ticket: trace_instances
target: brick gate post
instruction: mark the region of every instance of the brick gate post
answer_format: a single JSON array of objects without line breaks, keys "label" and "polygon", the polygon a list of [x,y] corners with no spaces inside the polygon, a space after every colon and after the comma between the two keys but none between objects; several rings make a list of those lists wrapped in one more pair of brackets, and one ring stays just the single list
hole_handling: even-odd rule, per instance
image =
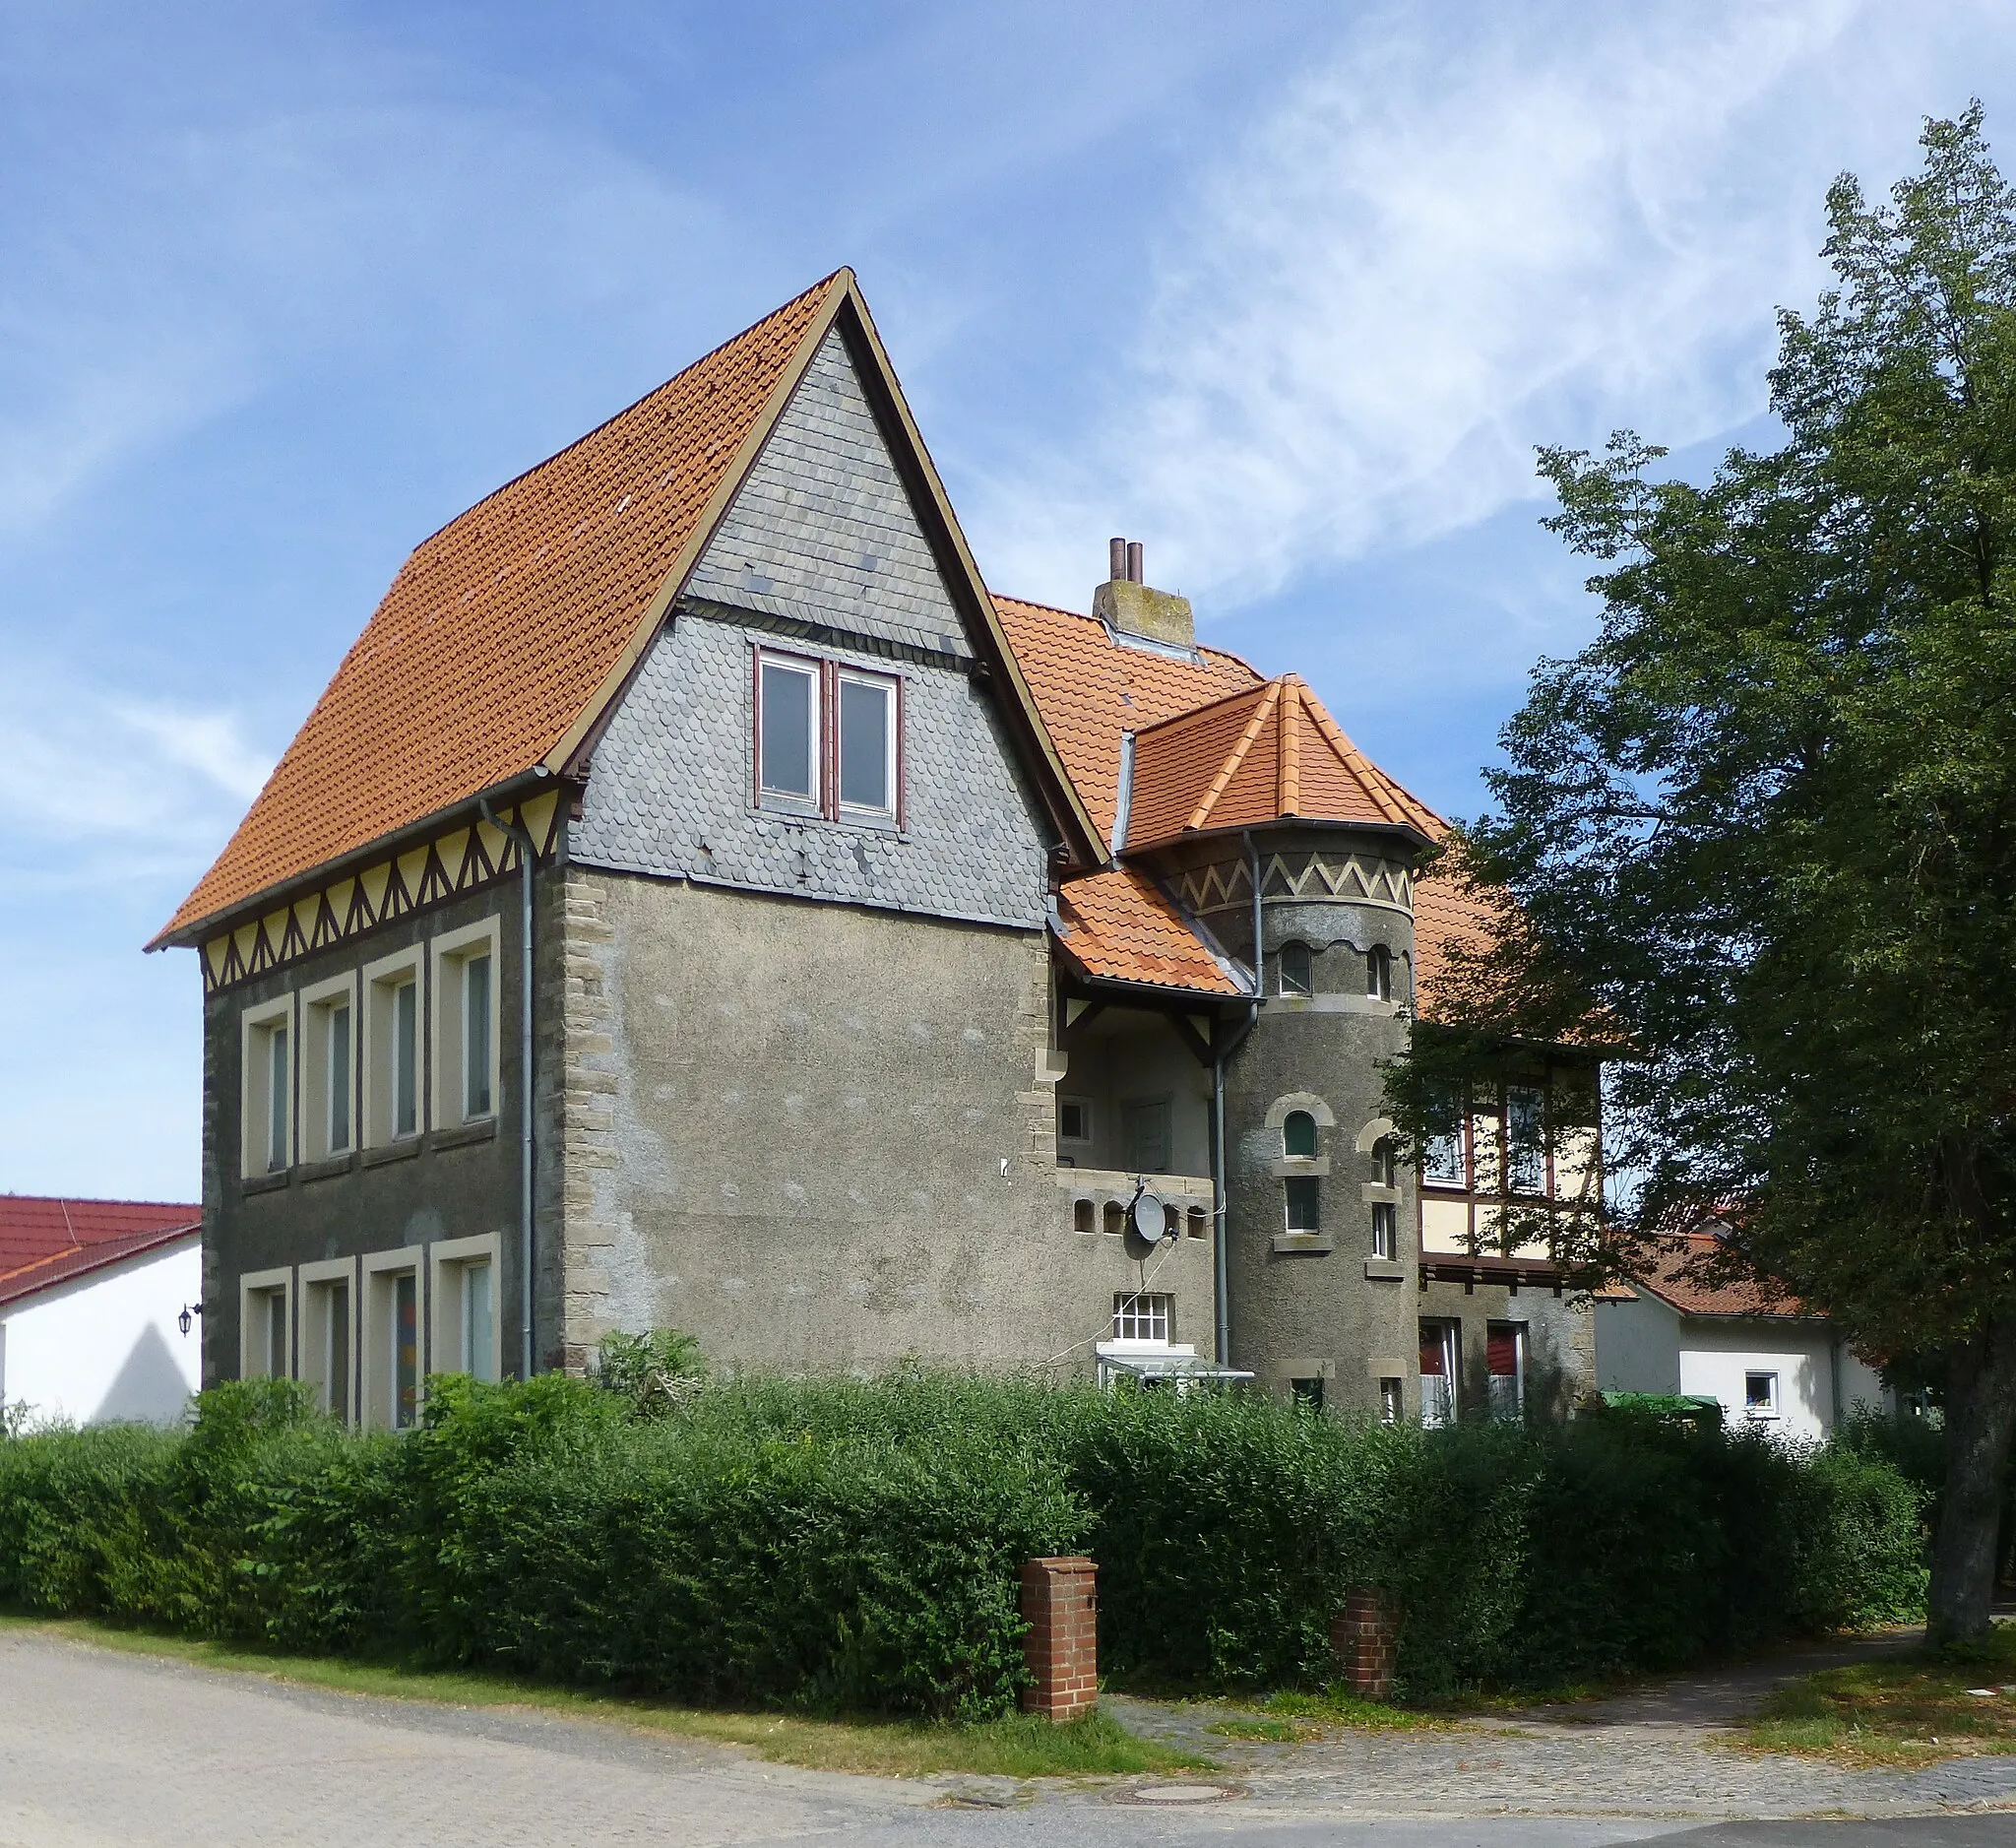
[{"label": "brick gate post", "polygon": [[1095,1707],[1098,1694],[1096,1562],[1083,1557],[1048,1557],[1026,1561],[1020,1574],[1020,1610],[1030,1627],[1025,1639],[1025,1659],[1033,1684],[1022,1690],[1022,1706],[1055,1721],[1065,1721]]}]

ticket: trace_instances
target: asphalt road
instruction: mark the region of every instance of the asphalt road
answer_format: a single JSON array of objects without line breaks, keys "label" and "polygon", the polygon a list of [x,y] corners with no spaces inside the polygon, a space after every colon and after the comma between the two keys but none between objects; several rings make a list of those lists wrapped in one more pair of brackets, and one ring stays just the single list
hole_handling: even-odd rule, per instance
[{"label": "asphalt road", "polygon": [[1673,1820],[1569,1816],[1354,1820],[1331,1804],[1315,1815],[1245,1799],[1170,1805],[1137,1782],[1059,1794],[1014,1809],[953,1807],[943,1786],[770,1767],[728,1751],[541,1714],[352,1698],[18,1631],[0,1633],[0,1848],[619,1848],[630,1843],[695,1848],[837,1838],[836,1848],[1582,1848],[1653,1840],[1695,1848],[2016,1848],[2016,1814],[1954,1815],[1875,1820],[1692,1824]]}]

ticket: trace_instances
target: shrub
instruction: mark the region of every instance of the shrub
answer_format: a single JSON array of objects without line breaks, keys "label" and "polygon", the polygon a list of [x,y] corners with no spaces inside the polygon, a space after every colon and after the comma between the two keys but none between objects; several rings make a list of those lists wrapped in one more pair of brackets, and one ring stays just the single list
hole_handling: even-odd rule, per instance
[{"label": "shrub", "polygon": [[1921,1494],[1869,1446],[1796,1447],[1617,1412],[1563,1427],[1479,1426],[1429,1433],[1318,1418],[1252,1397],[1076,1389],[905,1370],[878,1381],[692,1380],[676,1395],[547,1375],[524,1385],[431,1380],[421,1429],[400,1436],[344,1433],[285,1382],[245,1382],[207,1391],[186,1434],[120,1428],[27,1434],[0,1444],[0,1600],[306,1650],[392,1653],[696,1699],[980,1717],[1007,1711],[1022,1678],[1016,1572],[1030,1556],[1084,1549],[1100,1561],[1102,1658],[1111,1672],[1200,1687],[1323,1682],[1334,1676],[1326,1625],[1354,1584],[1383,1586],[1401,1611],[1401,1689],[1413,1698],[1676,1666],[1790,1632],[1906,1619],[1922,1604]]}]

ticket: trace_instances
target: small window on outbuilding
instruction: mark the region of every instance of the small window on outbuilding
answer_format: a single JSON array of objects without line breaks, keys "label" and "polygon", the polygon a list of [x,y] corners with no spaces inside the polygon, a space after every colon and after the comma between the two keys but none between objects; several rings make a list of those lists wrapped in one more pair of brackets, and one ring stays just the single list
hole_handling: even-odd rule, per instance
[{"label": "small window on outbuilding", "polygon": [[1294,1111],[1288,1114],[1283,1122],[1284,1154],[1289,1159],[1314,1159],[1317,1154],[1317,1126],[1313,1115],[1305,1111]]},{"label": "small window on outbuilding", "polygon": [[1752,1371],[1745,1374],[1744,1398],[1746,1416],[1756,1419],[1776,1419],[1779,1415],[1779,1375],[1774,1371]]},{"label": "small window on outbuilding", "polygon": [[1308,943],[1293,940],[1282,944],[1277,957],[1279,991],[1284,995],[1307,996],[1312,992],[1312,954]]}]

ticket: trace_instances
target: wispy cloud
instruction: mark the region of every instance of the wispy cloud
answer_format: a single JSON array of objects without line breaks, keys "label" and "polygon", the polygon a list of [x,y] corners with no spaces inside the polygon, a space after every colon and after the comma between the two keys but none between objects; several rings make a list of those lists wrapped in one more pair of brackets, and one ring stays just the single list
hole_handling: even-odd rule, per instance
[{"label": "wispy cloud", "polygon": [[[1100,536],[1121,530],[1155,537],[1161,560],[1151,575],[1228,604],[1270,594],[1306,571],[1469,526],[1534,490],[1532,447],[1543,439],[1590,440],[1625,420],[1675,444],[1699,441],[1757,414],[1776,303],[1811,295],[1824,181],[1874,148],[1905,159],[1921,107],[1958,108],[1984,32],[2006,43],[2011,30],[1972,7],[1931,8],[1844,59],[1843,38],[1884,34],[1887,23],[1848,0],[1777,5],[1398,9],[1374,15],[1294,86],[1206,176],[1162,242],[1152,289],[1111,395],[1060,452],[1040,456],[981,501],[991,562],[1001,583],[1075,586]],[[1945,47],[1953,90],[1922,98],[1925,44]]]}]

